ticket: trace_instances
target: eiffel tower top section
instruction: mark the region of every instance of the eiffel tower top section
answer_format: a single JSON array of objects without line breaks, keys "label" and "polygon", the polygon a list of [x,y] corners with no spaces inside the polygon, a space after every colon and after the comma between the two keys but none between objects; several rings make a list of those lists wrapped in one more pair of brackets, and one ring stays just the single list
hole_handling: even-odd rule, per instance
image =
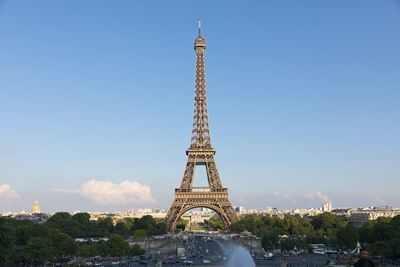
[{"label": "eiffel tower top section", "polygon": [[205,67],[204,69],[204,52],[206,47],[205,40],[202,35],[201,30],[201,21],[199,20],[198,36],[196,38],[194,43],[194,47],[196,55],[196,63],[195,86],[194,109],[191,142],[188,152],[191,151],[213,151],[211,141],[208,120],[208,114],[206,96]]}]

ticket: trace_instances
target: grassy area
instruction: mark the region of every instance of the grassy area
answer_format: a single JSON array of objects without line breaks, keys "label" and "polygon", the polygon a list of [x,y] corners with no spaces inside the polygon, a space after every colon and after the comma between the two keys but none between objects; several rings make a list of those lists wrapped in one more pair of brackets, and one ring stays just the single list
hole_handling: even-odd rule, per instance
[{"label": "grassy area", "polygon": [[190,230],[193,231],[204,231],[208,230],[207,228],[202,225],[204,224],[192,223],[190,225]]}]

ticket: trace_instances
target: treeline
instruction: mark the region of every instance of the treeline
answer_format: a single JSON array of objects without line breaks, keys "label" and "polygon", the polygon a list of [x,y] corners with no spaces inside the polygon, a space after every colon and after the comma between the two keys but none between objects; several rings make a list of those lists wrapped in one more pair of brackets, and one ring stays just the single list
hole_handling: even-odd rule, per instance
[{"label": "treeline", "polygon": [[[166,225],[162,222],[156,220],[150,216],[146,216],[134,219],[128,218],[120,220],[114,225],[112,219],[108,217],[93,221],[90,220],[90,215],[86,213],[79,213],[72,215],[65,212],[58,212],[46,222],[41,224],[37,224],[26,220],[20,221],[5,217],[0,217],[0,266],[21,264],[24,265],[30,265],[41,264],[45,262],[52,262],[79,256],[83,257],[100,256],[135,256],[144,254],[144,250],[137,246],[130,247],[128,243],[125,239],[130,236],[140,239],[150,236],[166,233]],[[76,242],[75,238],[101,238],[106,236],[108,240],[101,240],[97,242]]]},{"label": "treeline", "polygon": [[369,221],[360,228],[354,227],[347,219],[339,217],[331,213],[324,213],[309,220],[303,218],[286,215],[282,218],[271,216],[245,216],[238,222],[231,226],[231,231],[239,233],[246,230],[262,238],[262,244],[265,250],[269,250],[277,248],[288,251],[295,248],[299,249],[310,250],[309,244],[318,243],[325,244],[333,248],[343,250],[354,249],[358,241],[369,250],[371,254],[383,256],[390,258],[400,258],[400,215],[393,218],[379,218],[373,221]]}]

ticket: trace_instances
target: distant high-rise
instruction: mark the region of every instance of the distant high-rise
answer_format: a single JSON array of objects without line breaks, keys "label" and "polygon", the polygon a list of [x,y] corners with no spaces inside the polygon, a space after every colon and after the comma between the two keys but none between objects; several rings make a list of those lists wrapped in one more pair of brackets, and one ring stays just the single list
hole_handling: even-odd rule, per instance
[{"label": "distant high-rise", "polygon": [[244,213],[245,211],[244,207],[240,206],[236,207],[235,206],[235,211],[240,214],[240,213]]},{"label": "distant high-rise", "polygon": [[35,200],[35,201],[32,208],[32,214],[37,214],[41,213],[40,206],[38,200]]},{"label": "distant high-rise", "polygon": [[322,212],[331,212],[332,210],[332,203],[328,202],[328,203],[323,204],[321,208]]}]

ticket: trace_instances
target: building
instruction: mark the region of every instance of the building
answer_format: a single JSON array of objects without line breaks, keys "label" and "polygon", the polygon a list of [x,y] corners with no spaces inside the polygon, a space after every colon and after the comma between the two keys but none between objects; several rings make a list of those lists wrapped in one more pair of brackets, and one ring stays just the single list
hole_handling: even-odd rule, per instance
[{"label": "building", "polygon": [[38,200],[35,200],[35,201],[32,208],[32,214],[40,214],[41,212],[40,206]]},{"label": "building", "polygon": [[349,219],[352,224],[356,227],[362,227],[364,223],[370,220],[370,214],[368,213],[359,212],[351,214]]},{"label": "building", "polygon": [[332,204],[330,203],[327,203],[323,204],[321,208],[322,212],[331,212],[332,210]]},{"label": "building", "polygon": [[247,211],[243,208],[245,207],[239,206],[237,207],[235,207],[235,212],[239,213],[240,214],[244,213]]},{"label": "building", "polygon": [[379,218],[380,217],[385,217],[392,218],[398,215],[400,215],[400,208],[394,208],[387,206],[382,206],[380,207],[376,207],[362,208],[354,210],[352,210],[350,214],[349,219],[353,224],[353,225],[357,227],[361,227],[363,224],[369,220],[375,220]]}]

